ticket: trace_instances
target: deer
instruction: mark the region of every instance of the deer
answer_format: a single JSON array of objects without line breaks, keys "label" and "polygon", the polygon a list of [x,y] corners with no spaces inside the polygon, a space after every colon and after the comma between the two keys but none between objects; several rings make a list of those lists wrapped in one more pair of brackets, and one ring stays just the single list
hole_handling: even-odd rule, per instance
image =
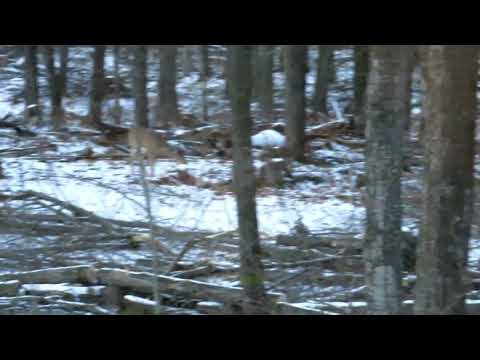
[{"label": "deer", "polygon": [[157,133],[151,129],[138,127],[129,129],[128,134],[128,143],[130,150],[130,163],[133,171],[133,160],[138,158],[142,152],[143,148],[147,156],[152,178],[154,175],[154,171],[156,158],[159,157],[173,158],[178,162],[182,164],[186,164],[186,162],[183,149],[173,149],[167,142],[161,134]]}]

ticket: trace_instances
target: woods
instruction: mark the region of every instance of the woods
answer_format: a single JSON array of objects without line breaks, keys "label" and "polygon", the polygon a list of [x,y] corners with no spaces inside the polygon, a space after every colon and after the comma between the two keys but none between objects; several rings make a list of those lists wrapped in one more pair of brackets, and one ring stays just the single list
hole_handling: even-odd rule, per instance
[{"label": "woods", "polygon": [[476,187],[479,179],[477,149],[478,45],[0,45],[0,274],[0,314],[193,315],[261,314],[342,315],[451,315],[480,313],[480,265]]}]

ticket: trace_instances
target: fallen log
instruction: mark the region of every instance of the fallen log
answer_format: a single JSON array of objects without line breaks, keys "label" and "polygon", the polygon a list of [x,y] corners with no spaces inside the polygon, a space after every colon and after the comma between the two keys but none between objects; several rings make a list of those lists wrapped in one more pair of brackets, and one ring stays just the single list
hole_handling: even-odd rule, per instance
[{"label": "fallen log", "polygon": [[[154,301],[136,296],[126,295],[123,299],[124,313],[130,315],[155,315],[155,309],[156,305]],[[193,309],[187,309],[165,306],[160,306],[160,311],[159,315],[200,315],[202,314]]]},{"label": "fallen log", "polygon": [[278,302],[275,307],[274,314],[277,315],[335,315],[336,313],[313,309],[308,308],[299,304],[292,304],[284,302]]},{"label": "fallen log", "polygon": [[104,293],[106,288],[105,286],[77,286],[58,284],[23,284],[22,289],[26,295],[36,295],[41,296],[54,295],[58,295],[64,298],[71,300],[89,301],[93,299],[101,297]]},{"label": "fallen log", "polygon": [[39,283],[47,284],[74,283],[97,284],[97,279],[95,269],[87,264],[78,266],[55,268],[5,274],[0,275],[0,282],[3,281],[17,280],[24,284],[41,284]]},{"label": "fallen log", "polygon": [[7,296],[9,297],[17,295],[20,288],[21,284],[18,280],[9,280],[11,281],[0,282],[0,296]]},{"label": "fallen log", "polygon": [[112,311],[105,309],[95,304],[84,303],[80,302],[70,301],[60,299],[48,298],[41,299],[48,304],[55,305],[69,312],[78,311],[86,312],[91,313],[97,315],[115,315]]},{"label": "fallen log", "polygon": [[[100,284],[122,287],[138,292],[146,294],[152,294],[153,290],[153,282],[156,278],[159,292],[165,292],[188,298],[218,301],[226,303],[235,303],[245,299],[245,293],[243,288],[237,287],[229,287],[192,280],[186,279],[181,279],[169,276],[159,275],[156,276],[150,273],[142,272],[130,272],[123,270],[102,268],[97,273]],[[275,300],[282,295],[270,292],[266,295],[269,300]]]},{"label": "fallen log", "polygon": [[340,144],[350,147],[355,148],[362,148],[366,147],[366,140],[360,139],[348,139],[336,138],[335,141]]},{"label": "fallen log", "polygon": [[2,309],[9,308],[18,304],[18,303],[22,303],[26,302],[31,303],[37,303],[41,301],[43,297],[37,296],[16,296],[12,297],[0,297],[0,309]]},{"label": "fallen log", "polygon": [[363,240],[355,238],[355,234],[340,234],[333,236],[320,236],[316,235],[304,236],[290,236],[280,235],[276,237],[276,241],[278,245],[289,246],[294,246],[299,247],[303,249],[310,249],[318,247],[348,248],[354,250],[361,250],[363,247]]},{"label": "fallen log", "polygon": [[129,130],[129,128],[117,125],[110,124],[102,122],[95,122],[94,125],[96,128],[102,132],[106,133],[113,136],[118,135],[127,135]]},{"label": "fallen log", "polygon": [[305,134],[305,141],[307,142],[317,138],[326,138],[335,137],[340,134],[344,134],[349,132],[349,126],[347,122],[341,121],[333,121],[313,127],[307,130]]},{"label": "fallen log", "polygon": [[225,314],[225,308],[223,304],[218,302],[208,301],[203,301],[198,303],[197,302],[196,309],[203,313],[205,313],[209,315],[220,315]]},{"label": "fallen log", "polygon": [[15,130],[18,136],[25,137],[35,137],[38,135],[37,134],[30,130],[23,127],[19,124],[16,122],[11,122],[6,120],[13,116],[11,115],[13,114],[9,113],[3,117],[0,121],[0,128],[10,128]]}]

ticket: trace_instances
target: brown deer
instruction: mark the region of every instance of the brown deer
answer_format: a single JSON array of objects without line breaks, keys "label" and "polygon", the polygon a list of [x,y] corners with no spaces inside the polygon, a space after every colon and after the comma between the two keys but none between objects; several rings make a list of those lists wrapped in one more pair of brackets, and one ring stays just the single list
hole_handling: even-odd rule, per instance
[{"label": "brown deer", "polygon": [[177,150],[172,148],[166,141],[161,134],[157,133],[151,129],[137,127],[129,129],[128,136],[128,142],[130,149],[130,164],[133,170],[133,159],[138,159],[143,149],[147,155],[148,161],[151,171],[151,176],[154,177],[154,169],[156,157],[174,158],[178,162],[184,164],[186,163],[183,150]]}]

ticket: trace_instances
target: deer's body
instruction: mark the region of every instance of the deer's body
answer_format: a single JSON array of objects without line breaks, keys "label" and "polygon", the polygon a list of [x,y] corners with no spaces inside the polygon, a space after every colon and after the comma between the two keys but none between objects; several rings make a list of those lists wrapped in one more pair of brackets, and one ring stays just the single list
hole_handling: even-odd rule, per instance
[{"label": "deer's body", "polygon": [[162,134],[157,133],[151,129],[143,128],[131,128],[128,133],[128,142],[130,149],[130,161],[139,157],[142,153],[142,148],[147,155],[149,165],[151,169],[151,175],[154,176],[154,166],[157,157],[168,158],[172,158],[181,163],[185,163],[185,159],[184,156],[180,150],[176,150],[171,147],[162,136]]}]

